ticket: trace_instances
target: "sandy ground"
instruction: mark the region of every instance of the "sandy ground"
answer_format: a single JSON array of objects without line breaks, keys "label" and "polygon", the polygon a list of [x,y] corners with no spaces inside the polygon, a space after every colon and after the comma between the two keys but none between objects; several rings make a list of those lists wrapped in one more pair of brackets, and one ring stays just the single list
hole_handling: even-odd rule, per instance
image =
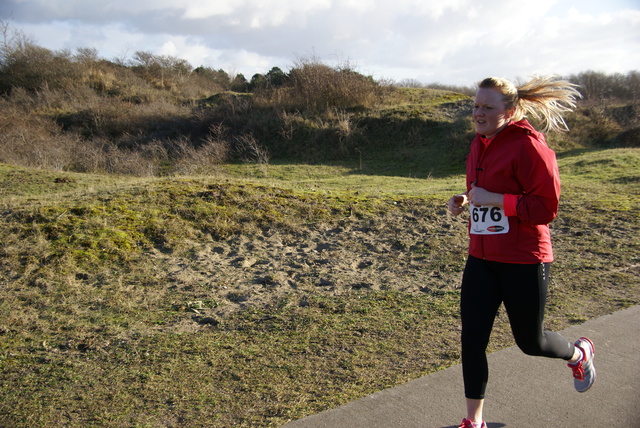
[{"label": "sandy ground", "polygon": [[[157,265],[162,268],[172,285],[193,296],[193,301],[187,303],[195,314],[194,319],[202,323],[215,323],[218,318],[245,306],[265,306],[285,298],[295,304],[301,304],[309,293],[323,293],[334,295],[365,289],[374,290],[397,290],[405,292],[419,293],[458,288],[466,254],[466,220],[449,218],[443,204],[419,205],[398,208],[377,219],[346,218],[331,224],[315,224],[304,227],[294,233],[283,233],[277,230],[263,231],[251,236],[241,235],[222,241],[203,244],[188,258],[178,259],[159,253],[155,254]],[[434,248],[446,249],[433,252]]]}]

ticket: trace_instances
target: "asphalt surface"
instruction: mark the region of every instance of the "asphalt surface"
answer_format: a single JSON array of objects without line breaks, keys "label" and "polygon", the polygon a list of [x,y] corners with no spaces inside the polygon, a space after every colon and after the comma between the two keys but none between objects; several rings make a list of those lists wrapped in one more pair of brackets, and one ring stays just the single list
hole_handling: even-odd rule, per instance
[{"label": "asphalt surface", "polygon": [[[575,392],[571,371],[563,361],[525,355],[515,346],[489,355],[489,383],[487,388],[484,415],[489,428],[513,427],[560,428],[640,428],[640,306],[635,306],[565,329],[559,333],[573,342],[583,335],[594,341],[595,351],[596,382],[589,391],[582,393]],[[443,428],[456,428],[466,414],[463,392],[461,366],[457,365],[396,387],[378,392],[340,407],[285,424],[282,428],[394,428],[398,427]]]}]

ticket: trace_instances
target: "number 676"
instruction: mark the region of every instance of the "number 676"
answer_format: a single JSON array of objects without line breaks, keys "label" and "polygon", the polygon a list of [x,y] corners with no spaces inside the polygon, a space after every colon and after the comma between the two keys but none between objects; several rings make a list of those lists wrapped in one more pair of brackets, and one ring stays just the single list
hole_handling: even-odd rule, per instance
[{"label": "number 676", "polygon": [[489,214],[490,219],[495,222],[499,222],[502,218],[500,207],[472,207],[472,217],[474,222],[479,222],[479,221],[484,223],[486,220],[487,214]]}]

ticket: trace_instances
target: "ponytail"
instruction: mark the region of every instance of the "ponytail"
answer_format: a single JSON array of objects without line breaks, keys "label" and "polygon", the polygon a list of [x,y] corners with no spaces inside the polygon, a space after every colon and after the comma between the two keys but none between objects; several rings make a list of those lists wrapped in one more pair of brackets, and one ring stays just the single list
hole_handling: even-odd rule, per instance
[{"label": "ponytail", "polygon": [[481,81],[478,88],[492,88],[501,92],[504,96],[507,109],[514,109],[513,121],[519,121],[529,114],[544,122],[544,131],[568,131],[568,127],[562,116],[564,113],[572,111],[576,106],[576,99],[581,97],[576,85],[564,80],[558,79],[554,76],[534,76],[527,82],[516,87],[513,83],[505,79],[491,77]]}]

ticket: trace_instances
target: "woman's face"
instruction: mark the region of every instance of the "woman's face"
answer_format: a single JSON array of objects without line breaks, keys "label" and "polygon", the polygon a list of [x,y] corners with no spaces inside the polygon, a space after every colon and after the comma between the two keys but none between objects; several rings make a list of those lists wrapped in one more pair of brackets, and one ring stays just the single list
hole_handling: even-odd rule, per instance
[{"label": "woman's face", "polygon": [[507,110],[505,107],[504,95],[497,90],[492,88],[480,88],[477,90],[473,112],[473,116],[476,132],[487,137],[492,137],[504,128],[509,122],[513,113],[513,109]]}]

